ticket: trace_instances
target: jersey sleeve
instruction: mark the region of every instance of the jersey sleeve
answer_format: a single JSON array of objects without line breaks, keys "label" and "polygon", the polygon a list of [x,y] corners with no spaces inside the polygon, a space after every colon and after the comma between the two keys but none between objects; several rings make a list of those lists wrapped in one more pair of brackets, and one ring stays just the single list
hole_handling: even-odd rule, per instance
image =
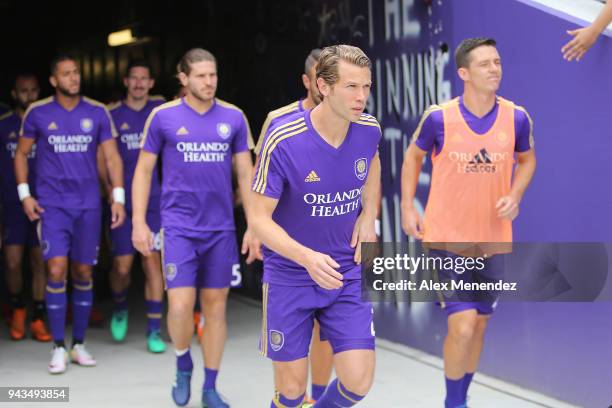
[{"label": "jersey sleeve", "polygon": [[282,159],[283,151],[276,146],[273,150],[264,150],[260,156],[259,164],[255,176],[253,183],[252,190],[256,192],[272,198],[279,199],[283,191],[284,186],[287,179],[285,170],[283,164],[287,162]]},{"label": "jersey sleeve", "polygon": [[534,147],[533,126],[533,122],[528,112],[523,107],[517,107],[515,111],[515,151],[519,153],[527,151]]},{"label": "jersey sleeve", "polygon": [[259,155],[262,149],[265,138],[270,128],[273,128],[273,124],[275,121],[272,112],[269,112],[262,126],[258,139],[257,143],[254,149],[255,155]]},{"label": "jersey sleeve", "polygon": [[38,134],[35,117],[36,115],[34,110],[29,109],[25,114],[24,118],[21,125],[19,136],[34,139],[38,138]]},{"label": "jersey sleeve", "polygon": [[98,138],[99,144],[101,144],[108,140],[118,137],[118,134],[116,130],[110,113],[106,107],[102,107],[100,113],[100,119]]},{"label": "jersey sleeve", "polygon": [[146,120],[143,132],[143,139],[140,147],[145,151],[158,155],[162,150],[164,143],[164,137],[160,122],[160,118],[155,109]]},{"label": "jersey sleeve", "polygon": [[244,114],[245,113],[241,113],[241,116],[238,122],[238,127],[235,135],[232,141],[232,150],[234,154],[252,150],[254,146],[253,140],[248,120]]},{"label": "jersey sleeve", "polygon": [[421,150],[428,151],[432,151],[436,143],[436,135],[439,127],[437,117],[442,115],[442,111],[440,107],[436,105],[433,105],[425,111],[416,129],[413,134],[411,141],[415,143]]}]

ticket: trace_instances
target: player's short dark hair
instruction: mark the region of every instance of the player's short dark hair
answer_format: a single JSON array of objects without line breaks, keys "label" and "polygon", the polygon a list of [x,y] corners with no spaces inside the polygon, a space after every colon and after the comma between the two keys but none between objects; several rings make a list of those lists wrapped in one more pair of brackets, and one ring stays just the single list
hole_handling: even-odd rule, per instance
[{"label": "player's short dark hair", "polygon": [[149,73],[150,77],[153,77],[153,71],[150,63],[143,59],[135,59],[129,61],[127,68],[125,72],[125,77],[129,77],[131,70],[136,67],[142,67],[147,69]]},{"label": "player's short dark hair", "polygon": [[322,50],[318,48],[316,48],[311,50],[305,61],[304,73],[307,75],[310,75],[310,72],[313,67],[318,63],[320,55]]},{"label": "player's short dark hair", "polygon": [[68,54],[60,54],[53,58],[50,64],[50,71],[52,75],[56,72],[58,64],[65,61],[75,61],[76,63],[76,58]]},{"label": "player's short dark hair", "polygon": [[468,68],[470,61],[469,55],[471,51],[481,46],[491,46],[496,47],[497,43],[493,38],[478,37],[476,38],[469,38],[462,41],[457,48],[455,52],[455,60],[457,68]]},{"label": "player's short dark hair", "polygon": [[189,75],[191,71],[191,64],[203,61],[208,61],[213,62],[216,66],[216,59],[212,53],[208,51],[201,48],[193,48],[186,52],[177,65],[177,74],[182,73]]},{"label": "player's short dark hair", "polygon": [[38,79],[36,75],[31,72],[25,71],[19,71],[14,77],[13,86],[15,87],[20,79],[33,79],[37,81],[38,81]]}]

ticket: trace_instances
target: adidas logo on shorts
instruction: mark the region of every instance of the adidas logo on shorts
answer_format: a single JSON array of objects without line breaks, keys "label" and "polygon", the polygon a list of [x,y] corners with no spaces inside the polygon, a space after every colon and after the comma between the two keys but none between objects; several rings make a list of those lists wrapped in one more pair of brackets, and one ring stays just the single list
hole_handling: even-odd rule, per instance
[{"label": "adidas logo on shorts", "polygon": [[314,170],[312,170],[305,179],[305,182],[319,182],[320,180],[319,176],[318,176]]}]

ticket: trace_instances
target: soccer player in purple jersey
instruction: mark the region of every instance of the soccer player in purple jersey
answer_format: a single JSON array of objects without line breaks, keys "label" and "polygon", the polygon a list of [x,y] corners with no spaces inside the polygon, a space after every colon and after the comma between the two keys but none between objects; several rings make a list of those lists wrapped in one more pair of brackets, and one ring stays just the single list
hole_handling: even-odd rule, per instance
[{"label": "soccer player in purple jersey", "polygon": [[340,45],[324,48],[317,66],[316,82],[323,101],[312,110],[295,115],[268,132],[264,142],[253,187],[253,228],[264,244],[264,281],[263,318],[260,351],[273,360],[276,394],[270,407],[299,407],[303,403],[308,375],[308,353],[314,319],[318,320],[322,337],[329,340],[334,353],[334,366],[338,377],[328,386],[314,407],[353,406],[364,398],[371,386],[375,364],[373,310],[369,302],[363,300],[361,292],[360,242],[376,242],[375,222],[380,192],[380,164],[377,151],[381,135],[380,126],[374,117],[363,113],[371,86],[370,60],[358,47]]},{"label": "soccer player in purple jersey", "polygon": [[[243,198],[247,222],[250,222],[250,181],[252,173],[251,149],[253,145],[248,123],[242,111],[235,106],[215,98],[217,86],[217,66],[215,57],[208,51],[197,48],[187,52],[180,61],[178,77],[187,92],[186,96],[155,108],[145,123],[144,138],[132,185],[133,205],[133,240],[135,248],[146,256],[150,255],[154,237],[145,217],[152,175],[159,154],[162,161],[162,189],[161,204],[162,226],[162,264],[168,291],[168,328],[177,356],[177,372],[171,395],[178,406],[186,405],[190,398],[190,383],[193,367],[189,347],[194,329],[192,318],[196,295],[199,295],[205,323],[201,344],[203,350],[205,381],[202,388],[202,405],[209,408],[228,407],[216,390],[216,381],[226,337],[226,304],[230,285],[238,285],[241,279],[233,215],[232,160],[235,164],[239,189]],[[250,251],[247,262],[252,262],[259,254],[259,243],[251,237],[248,227],[243,240],[243,252]]]},{"label": "soccer player in purple jersey", "polygon": [[[307,92],[306,97],[290,104],[269,112],[262,127],[257,144],[254,150],[257,156],[255,168],[258,166],[261,149],[266,135],[270,129],[274,129],[280,123],[286,120],[289,116],[312,109],[320,103],[321,99],[316,83],[316,67],[321,51],[320,49],[313,49],[306,58],[302,78],[302,82]],[[305,400],[313,404],[322,395],[331,377],[333,366],[333,352],[331,346],[328,341],[320,339],[320,329],[318,323],[315,318],[312,341],[310,351],[311,377],[311,393],[310,397],[306,396]]]},{"label": "soccer player in purple jersey", "polygon": [[[36,224],[28,220],[23,211],[17,192],[13,162],[17,144],[19,131],[24,114],[29,105],[38,99],[40,89],[37,77],[26,73],[17,75],[12,93],[15,104],[15,110],[0,116],[0,190],[2,194],[0,201],[2,217],[1,227],[2,231],[2,247],[6,264],[6,278],[12,312],[10,335],[13,340],[22,340],[25,336],[26,311],[22,291],[22,260],[25,247],[29,246],[29,255],[32,273],[32,284],[33,312],[31,317],[30,330],[32,337],[39,341],[51,341],[51,336],[47,331],[44,321],[44,299],[46,279],[42,254],[36,232]],[[27,159],[33,164],[35,156],[35,147]],[[35,179],[34,172],[30,172],[30,184]]]},{"label": "soccer player in purple jersey", "polygon": [[[24,117],[15,158],[15,171],[18,193],[25,212],[30,220],[41,220],[41,244],[48,274],[46,293],[46,303],[51,333],[55,344],[48,372],[55,374],[65,372],[68,358],[64,341],[66,313],[66,282],[70,255],[72,281],[73,341],[70,355],[73,362],[83,366],[93,366],[97,362],[84,346],[85,335],[92,303],[92,265],[96,264],[101,224],[101,205],[96,158],[97,146],[102,149],[113,187],[112,228],[120,226],[125,218],[122,162],[114,138],[116,134],[109,113],[103,104],[80,95],[80,74],[75,58],[59,55],[51,64],[50,84],[55,88],[55,95],[31,104]],[[27,156],[35,142],[37,146],[36,169],[36,198],[29,193]]]},{"label": "soccer player in purple jersey", "polygon": [[[131,191],[132,180],[138,157],[145,121],[153,109],[164,102],[163,97],[149,97],[149,92],[154,85],[150,66],[144,61],[132,61],[129,65],[123,82],[127,90],[127,94],[124,100],[116,103],[109,107],[114,124],[118,132],[118,147],[123,162],[125,189]],[[161,189],[157,166],[152,177],[149,203],[147,210],[147,223],[156,236],[154,250],[149,257],[142,257],[142,265],[145,276],[145,294],[147,321],[147,347],[150,352],[159,353],[165,351],[166,346],[160,335],[160,323],[162,315],[164,287],[161,269],[159,233],[161,227],[160,210],[160,199]],[[131,215],[132,204],[129,194],[126,198],[126,219],[123,225],[111,231],[112,251],[114,258],[110,278],[110,282],[114,304],[114,308],[110,327],[112,336],[115,341],[124,341],[128,326],[128,306],[127,301],[131,270],[135,251],[131,239],[132,230]],[[110,196],[111,188],[107,177],[102,177]]]},{"label": "soccer player in purple jersey", "polygon": [[302,75],[302,82],[307,92],[306,97],[274,110],[268,113],[261,130],[254,152],[259,156],[266,135],[270,129],[274,128],[281,122],[290,115],[312,109],[319,104],[321,100],[316,84],[316,66],[321,50],[319,49],[313,49],[306,58],[304,68],[304,72]]}]

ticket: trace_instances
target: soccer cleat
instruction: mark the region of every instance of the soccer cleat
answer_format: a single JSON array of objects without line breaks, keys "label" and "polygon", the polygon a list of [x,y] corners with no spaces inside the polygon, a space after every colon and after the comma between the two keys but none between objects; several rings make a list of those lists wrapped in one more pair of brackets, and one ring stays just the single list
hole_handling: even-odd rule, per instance
[{"label": "soccer cleat", "polygon": [[204,389],[202,392],[202,408],[229,408],[230,406],[222,400],[218,392],[214,389]]},{"label": "soccer cleat", "polygon": [[316,402],[315,400],[306,395],[303,402],[301,406],[302,408],[309,407],[313,406]]},{"label": "soccer cleat", "polygon": [[71,350],[70,354],[71,356],[71,361],[79,365],[88,367],[96,365],[96,361],[94,357],[89,353],[84,344],[75,344]]},{"label": "soccer cleat", "polygon": [[54,347],[52,351],[52,358],[48,366],[48,371],[52,374],[60,374],[65,372],[67,367],[68,359],[68,355],[64,347]]},{"label": "soccer cleat", "polygon": [[30,330],[32,338],[37,341],[43,342],[47,342],[51,341],[52,337],[47,330],[46,326],[42,319],[38,319],[30,322]]},{"label": "soccer cleat", "polygon": [[22,340],[25,336],[25,328],[26,312],[25,308],[16,308],[13,312],[10,327],[10,336],[12,340]]},{"label": "soccer cleat", "polygon": [[185,406],[189,402],[190,396],[190,383],[191,379],[192,371],[185,371],[177,370],[176,375],[175,381],[172,388],[172,397],[176,405],[181,406]]},{"label": "soccer cleat", "polygon": [[120,342],[124,340],[126,336],[127,332],[128,324],[128,313],[126,309],[121,311],[113,312],[110,327],[112,336],[115,341]]},{"label": "soccer cleat", "polygon": [[147,347],[150,352],[155,353],[163,353],[166,349],[166,345],[161,336],[159,331],[153,331],[147,335]]}]

